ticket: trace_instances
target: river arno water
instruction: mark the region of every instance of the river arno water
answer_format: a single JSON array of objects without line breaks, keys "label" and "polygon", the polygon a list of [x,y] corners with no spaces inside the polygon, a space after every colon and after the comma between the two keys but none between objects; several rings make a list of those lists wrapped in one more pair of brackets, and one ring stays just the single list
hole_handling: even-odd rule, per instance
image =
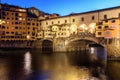
[{"label": "river arno water", "polygon": [[120,62],[106,62],[106,53],[104,49],[102,48],[91,47],[89,50],[84,50],[84,49],[79,52],[75,52],[67,53],[69,52],[63,53],[54,53],[50,52],[46,53],[41,53],[41,51],[39,50],[4,50],[0,51],[0,80],[120,80],[120,75],[119,77],[120,71]]}]

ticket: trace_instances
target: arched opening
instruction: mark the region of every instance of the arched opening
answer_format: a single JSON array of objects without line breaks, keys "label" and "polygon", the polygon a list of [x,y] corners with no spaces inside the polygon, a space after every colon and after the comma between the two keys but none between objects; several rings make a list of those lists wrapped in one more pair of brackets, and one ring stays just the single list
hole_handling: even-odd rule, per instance
[{"label": "arched opening", "polygon": [[52,52],[53,50],[53,42],[49,40],[43,40],[42,45],[42,52]]},{"label": "arched opening", "polygon": [[95,66],[99,65],[102,67],[104,67],[106,65],[106,61],[107,55],[105,48],[99,44],[96,43],[96,42],[88,40],[82,39],[77,39],[79,40],[74,40],[69,42],[66,46],[67,46],[67,50],[68,52],[77,54],[78,57],[79,55],[78,60],[81,60],[79,62],[83,63],[81,64],[86,64],[91,63],[89,64],[93,66],[95,65],[93,64],[97,64]]}]

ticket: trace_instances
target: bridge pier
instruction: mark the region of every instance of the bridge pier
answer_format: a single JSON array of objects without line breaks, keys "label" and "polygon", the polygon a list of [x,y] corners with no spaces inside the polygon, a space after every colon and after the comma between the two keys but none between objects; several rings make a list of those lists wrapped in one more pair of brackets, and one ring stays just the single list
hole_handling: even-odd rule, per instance
[{"label": "bridge pier", "polygon": [[53,39],[53,52],[65,52],[66,51],[65,40],[66,39],[60,38],[62,39],[58,38],[60,39],[55,38],[57,39]]}]

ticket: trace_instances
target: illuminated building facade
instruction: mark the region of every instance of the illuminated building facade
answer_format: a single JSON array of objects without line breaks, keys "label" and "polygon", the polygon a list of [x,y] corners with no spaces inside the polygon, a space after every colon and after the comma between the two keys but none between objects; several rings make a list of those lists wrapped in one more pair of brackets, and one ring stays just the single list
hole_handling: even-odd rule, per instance
[{"label": "illuminated building facade", "polygon": [[70,35],[82,33],[85,33],[94,34],[95,37],[99,38],[103,38],[107,39],[112,37],[113,38],[120,38],[120,19],[120,6],[104,9],[92,11],[80,13],[73,13],[69,15],[65,16],[59,16],[59,14],[50,14],[40,11],[34,7],[28,8],[22,8],[18,6],[11,5],[5,4],[1,4],[0,7],[0,21],[3,21],[2,25],[1,22],[0,25],[0,42],[5,44],[2,45],[2,43],[0,46],[9,46],[16,47],[21,45],[21,47],[27,46],[31,47],[33,42],[40,39],[57,38],[65,38],[70,37]]},{"label": "illuminated building facade", "polygon": [[[5,47],[10,46],[19,46],[17,45],[23,43],[25,43],[26,39],[26,33],[27,35],[26,31],[27,27],[26,29],[26,20],[27,22],[26,18],[27,16],[26,9],[22,8],[18,6],[9,5],[5,4],[1,4],[0,6],[1,6],[0,12],[1,20],[5,22],[4,23],[0,25],[0,33],[1,31],[0,35],[0,39],[1,43],[5,43],[0,45],[0,46],[4,47],[5,45]],[[17,44],[13,44],[16,43],[17,43]],[[22,46],[21,44],[20,46]]]},{"label": "illuminated building facade", "polygon": [[[120,13],[120,7],[118,6],[119,7],[114,7],[105,9],[97,10],[88,12],[80,13],[76,13],[65,16],[62,16],[54,18],[41,21],[41,28],[42,30],[37,34],[41,34],[39,36],[39,38],[43,38],[43,31],[44,33],[44,38],[48,38],[52,37],[51,38],[55,36],[58,37],[69,37],[69,35],[74,34],[76,34],[80,32],[86,32],[90,33],[95,34],[95,36],[100,38],[101,37],[106,37],[105,32],[106,31],[107,31],[107,29],[105,30],[103,26],[107,26],[111,25],[116,26],[112,24],[114,23],[107,24],[111,21],[109,20],[114,20],[111,18],[118,18],[116,22],[113,24],[117,24],[119,23]],[[115,35],[119,33],[115,33],[116,31],[114,30],[114,34],[111,35],[115,37],[116,37],[120,36],[120,35],[117,36]],[[120,26],[118,24],[117,26],[119,27],[115,29],[119,29]],[[109,22],[107,23],[104,21],[108,20]],[[112,32],[112,29],[111,30]]]}]

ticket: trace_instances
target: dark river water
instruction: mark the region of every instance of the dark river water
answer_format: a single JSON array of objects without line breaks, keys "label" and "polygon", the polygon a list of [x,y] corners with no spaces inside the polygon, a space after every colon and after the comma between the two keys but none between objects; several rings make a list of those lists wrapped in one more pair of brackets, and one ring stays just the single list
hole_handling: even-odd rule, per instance
[{"label": "dark river water", "polygon": [[84,50],[84,49],[79,52],[75,52],[67,53],[69,52],[63,53],[54,53],[50,52],[46,53],[41,53],[41,51],[39,50],[1,50],[0,53],[0,80],[120,80],[120,62],[106,61],[106,53],[104,49],[102,48],[91,47],[89,50]]}]

